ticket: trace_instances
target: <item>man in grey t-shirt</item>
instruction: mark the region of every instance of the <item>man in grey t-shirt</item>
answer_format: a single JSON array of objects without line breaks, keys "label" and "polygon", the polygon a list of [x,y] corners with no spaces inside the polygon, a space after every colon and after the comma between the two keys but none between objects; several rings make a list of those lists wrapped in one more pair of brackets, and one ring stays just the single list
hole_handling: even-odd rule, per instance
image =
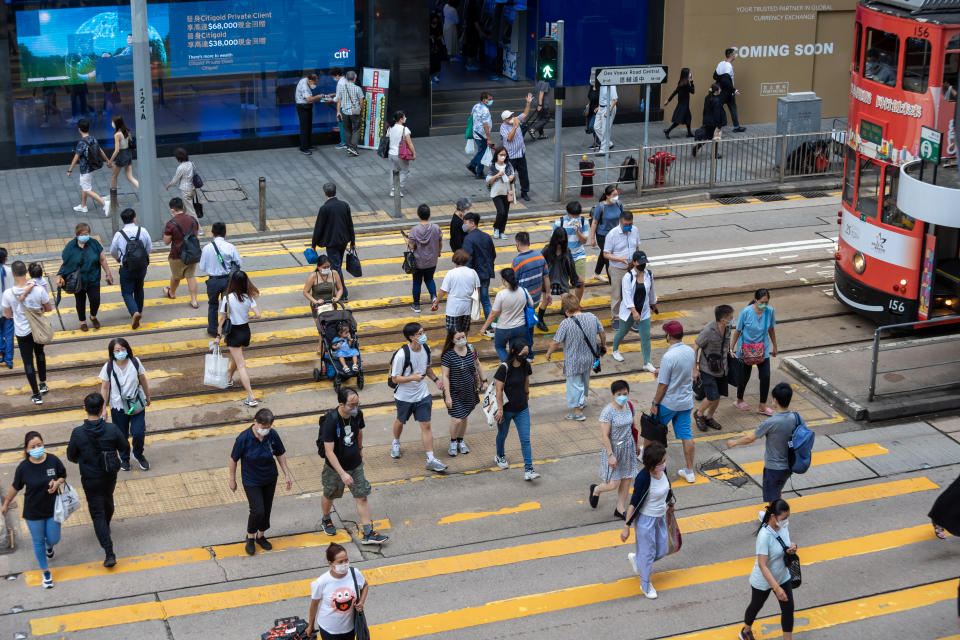
[{"label": "man in grey t-shirt", "polygon": [[534,92],[536,109],[530,121],[530,134],[533,139],[541,139],[545,138],[544,129],[551,117],[551,113],[548,99],[551,88],[549,82],[540,80],[536,82]]},{"label": "man in grey t-shirt", "polygon": [[762,422],[753,433],[734,439],[729,439],[726,444],[728,449],[738,446],[750,444],[761,437],[765,437],[765,448],[763,478],[763,500],[768,503],[780,497],[784,485],[791,473],[788,461],[788,450],[793,431],[797,425],[796,413],[788,410],[793,391],[788,383],[781,382],[776,385],[772,392],[776,413]]}]

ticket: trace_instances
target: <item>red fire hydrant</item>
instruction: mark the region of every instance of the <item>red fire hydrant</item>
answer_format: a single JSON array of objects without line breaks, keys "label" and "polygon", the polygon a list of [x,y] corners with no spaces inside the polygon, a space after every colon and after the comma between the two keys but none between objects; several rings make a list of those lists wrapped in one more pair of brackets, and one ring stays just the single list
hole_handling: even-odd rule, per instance
[{"label": "red fire hydrant", "polygon": [[594,169],[595,165],[593,161],[588,159],[587,155],[583,155],[579,164],[579,168],[582,178],[580,193],[580,197],[593,197],[594,193],[593,178],[595,174]]},{"label": "red fire hydrant", "polygon": [[667,169],[677,157],[664,151],[660,151],[649,157],[648,162],[654,165],[655,173],[655,186],[660,186],[665,184],[666,178],[666,173]]}]

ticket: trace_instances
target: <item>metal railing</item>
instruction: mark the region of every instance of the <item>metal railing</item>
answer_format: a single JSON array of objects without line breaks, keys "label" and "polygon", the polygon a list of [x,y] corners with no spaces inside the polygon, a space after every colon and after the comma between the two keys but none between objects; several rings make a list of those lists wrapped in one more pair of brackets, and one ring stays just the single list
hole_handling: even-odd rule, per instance
[{"label": "metal railing", "polygon": [[[935,362],[929,362],[918,365],[882,370],[878,370],[878,362],[880,349],[880,340],[882,332],[890,330],[906,328],[917,328],[960,321],[960,314],[935,318],[930,320],[879,326],[874,333],[872,352],[871,372],[868,401],[873,401],[876,396],[897,394],[951,387],[960,385],[960,380],[933,385],[926,385],[914,388],[880,393],[876,391],[877,375],[882,374],[893,373],[951,365],[960,363],[960,359]],[[903,344],[886,347],[881,351],[890,351],[916,346],[916,344]]]},{"label": "metal railing", "polygon": [[[842,146],[835,143],[844,137],[844,128],[812,133],[787,134],[698,141],[668,142],[638,148],[601,152],[569,154],[563,156],[561,194],[565,200],[569,191],[582,189],[580,162],[585,158],[595,163],[592,186],[602,188],[609,184],[625,186],[633,183],[638,193],[655,190],[673,190],[696,187],[709,188],[757,183],[784,182],[787,178],[832,175],[840,175],[843,164]],[[625,161],[631,157],[636,161],[636,172],[631,175],[631,166]]]}]

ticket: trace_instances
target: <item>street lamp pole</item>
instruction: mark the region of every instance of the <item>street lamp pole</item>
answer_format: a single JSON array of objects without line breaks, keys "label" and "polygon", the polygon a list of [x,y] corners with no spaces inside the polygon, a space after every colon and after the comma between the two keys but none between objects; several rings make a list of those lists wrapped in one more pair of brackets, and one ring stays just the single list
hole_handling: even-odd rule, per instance
[{"label": "street lamp pole", "polygon": [[135,120],[132,124],[136,134],[138,167],[140,190],[140,206],[138,212],[138,220],[141,226],[146,227],[153,237],[160,237],[162,229],[160,217],[159,194],[154,111],[152,92],[152,80],[147,13],[147,0],[130,0],[133,48],[134,94]]}]

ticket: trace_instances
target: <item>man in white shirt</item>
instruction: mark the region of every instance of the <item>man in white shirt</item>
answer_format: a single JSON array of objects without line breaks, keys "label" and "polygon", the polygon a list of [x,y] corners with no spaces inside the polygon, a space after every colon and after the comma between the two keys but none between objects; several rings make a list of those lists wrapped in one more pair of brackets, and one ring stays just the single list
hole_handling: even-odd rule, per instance
[{"label": "man in white shirt", "polygon": [[[336,96],[340,91],[342,85],[346,82],[343,69],[339,68],[333,68],[330,73],[336,84],[334,93],[326,95],[327,100],[335,100]],[[346,140],[343,120],[338,117],[339,131],[340,141],[334,148],[340,150],[346,149]]]},{"label": "man in white shirt", "polygon": [[345,73],[345,82],[338,86],[336,95],[337,117],[343,122],[347,155],[359,156],[358,145],[360,138],[361,120],[364,96],[363,89],[356,84],[357,76],[356,71],[350,70]]},{"label": "man in white shirt", "polygon": [[[601,141],[601,151],[606,151],[614,147],[612,135],[612,128],[615,117],[618,100],[617,86],[609,85],[611,86],[601,86],[599,92],[599,105],[596,114],[595,125],[595,129]],[[607,145],[607,140],[608,116],[609,118],[609,148]]]},{"label": "man in white shirt", "polygon": [[[119,278],[122,298],[131,317],[133,330],[138,329],[141,320],[144,304],[144,283],[149,256],[152,249],[152,242],[149,232],[138,224],[135,210],[128,208],[119,214],[124,225],[114,236],[110,246],[110,254],[120,263]],[[140,243],[146,255],[146,264],[135,264],[141,252],[139,247],[130,256],[126,255],[132,242]]]},{"label": "man in white shirt", "polygon": [[[0,355],[9,370],[13,368],[13,357],[14,329],[13,320],[7,318],[0,314]],[[12,287],[14,282],[12,273],[10,269],[6,264],[8,253],[5,248],[0,247],[0,297],[8,289]]]},{"label": "man in white shirt", "polygon": [[619,226],[611,230],[606,237],[603,250],[603,257],[609,261],[609,272],[611,291],[611,301],[612,327],[619,328],[619,311],[622,298],[622,281],[630,266],[630,261],[639,244],[639,233],[633,224],[633,214],[625,209],[619,216]]},{"label": "man in white shirt", "polygon": [[727,48],[725,51],[725,59],[718,63],[715,73],[716,79],[721,88],[720,97],[722,103],[727,105],[734,125],[733,132],[742,132],[747,130],[739,124],[738,113],[735,96],[741,92],[735,88],[735,72],[732,64],[736,58],[736,48]]},{"label": "man in white shirt", "polygon": [[311,72],[301,79],[296,86],[295,99],[299,125],[299,131],[300,151],[306,155],[312,155],[311,133],[312,134],[314,102],[324,99],[322,95],[313,95],[318,83],[318,75]]},{"label": "man in white shirt", "polygon": [[212,227],[213,238],[211,242],[202,249],[199,268],[208,275],[206,286],[208,301],[208,322],[207,333],[212,337],[216,337],[219,320],[218,315],[220,296],[225,292],[231,274],[242,267],[242,261],[235,246],[224,240],[226,233],[226,225],[222,222],[215,222]]},{"label": "man in white shirt", "polygon": [[391,366],[391,381],[396,385],[394,395],[397,413],[393,427],[392,458],[401,458],[400,436],[404,425],[412,415],[420,425],[422,442],[426,453],[426,468],[431,471],[442,472],[448,467],[434,456],[431,423],[432,398],[426,382],[426,378],[433,380],[439,390],[443,391],[443,381],[434,372],[431,365],[431,354],[424,328],[418,323],[413,322],[404,325],[403,334],[407,343],[393,354]]}]

